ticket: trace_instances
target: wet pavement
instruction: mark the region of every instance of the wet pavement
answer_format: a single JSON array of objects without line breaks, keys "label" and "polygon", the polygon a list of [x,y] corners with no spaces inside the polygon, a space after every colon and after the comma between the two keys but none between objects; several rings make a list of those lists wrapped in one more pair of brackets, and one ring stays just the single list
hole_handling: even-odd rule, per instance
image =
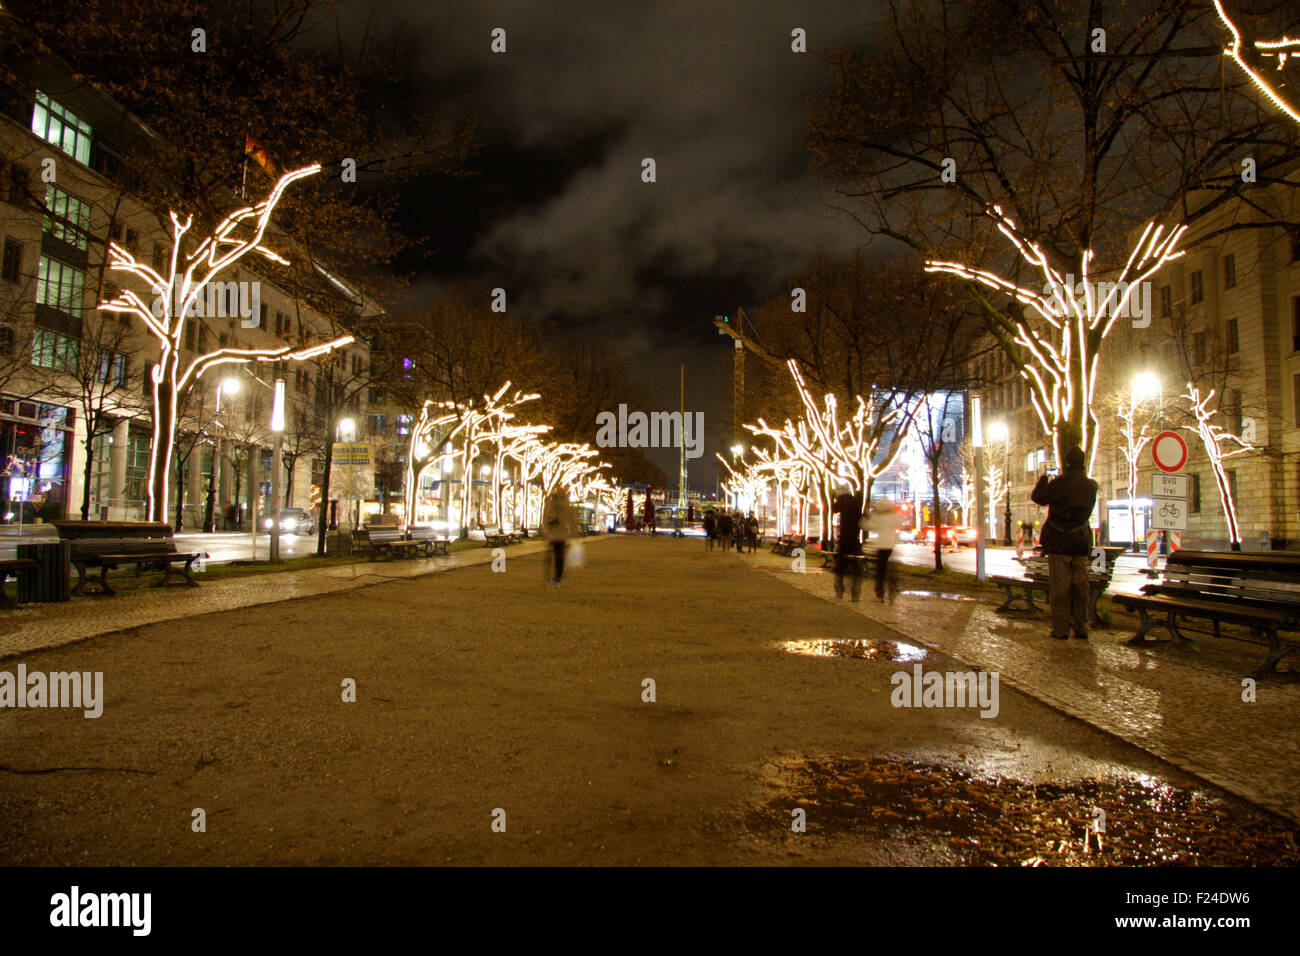
[{"label": "wet pavement", "polygon": [[[903,590],[894,606],[873,601],[867,589],[862,602],[838,601],[845,612],[888,626],[900,639],[945,652],[970,665],[1001,674],[1004,683],[1293,820],[1300,820],[1300,711],[1300,679],[1291,673],[1254,677],[1266,654],[1260,644],[1201,636],[1196,648],[1171,646],[1129,647],[1138,619],[1116,612],[1112,628],[1094,628],[1089,641],[1051,639],[1046,614],[998,614],[1001,591],[968,589],[969,601],[937,599],[934,589],[919,585],[923,572],[908,567]],[[794,573],[790,561],[769,555],[759,561],[768,572],[828,601],[835,602],[832,573],[816,570]],[[1248,680],[1254,681],[1255,701],[1246,701]],[[958,590],[945,582],[943,592]]]},{"label": "wet pavement", "polygon": [[[512,547],[508,573],[491,573],[486,547],[440,559],[298,573],[275,588],[253,577],[182,590],[73,602],[99,638],[70,644],[65,621],[47,649],[21,654],[28,669],[103,671],[104,716],[94,721],[63,710],[0,711],[0,863],[622,863],[739,863],[1063,865],[1292,861],[1295,828],[1149,754],[1156,746],[1181,754],[1188,764],[1211,764],[1233,790],[1280,808],[1295,790],[1294,685],[1263,682],[1253,711],[1209,696],[1206,689],[1231,684],[1233,660],[1112,647],[1122,634],[1048,647],[1043,619],[1002,620],[991,611],[994,597],[904,574],[904,589],[979,600],[903,593],[894,606],[833,601],[829,574],[793,574],[779,558],[706,555],[697,541],[603,538],[560,589],[545,587],[539,544]],[[896,706],[897,678],[914,670],[1002,674],[999,707],[988,717],[972,706]],[[101,629],[126,613],[158,618],[113,635]],[[1108,815],[1100,842],[1081,828],[1096,807]],[[509,837],[489,829],[496,808],[509,812]],[[356,679],[357,704],[340,702],[340,679]],[[194,807],[208,814],[205,834],[189,828]],[[793,809],[805,810],[806,833],[791,829]],[[1093,729],[1108,721],[1125,731],[1119,737]]]}]

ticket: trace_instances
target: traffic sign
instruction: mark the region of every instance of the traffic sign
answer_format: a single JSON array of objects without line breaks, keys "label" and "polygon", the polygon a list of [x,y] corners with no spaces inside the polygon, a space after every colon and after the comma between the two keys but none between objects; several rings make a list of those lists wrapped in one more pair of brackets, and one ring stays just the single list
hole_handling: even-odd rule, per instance
[{"label": "traffic sign", "polygon": [[1165,431],[1157,435],[1152,443],[1152,455],[1154,462],[1162,471],[1171,473],[1179,471],[1186,462],[1188,453],[1186,442],[1178,433],[1171,431]]},{"label": "traffic sign", "polygon": [[1158,473],[1152,475],[1152,498],[1171,498],[1186,499],[1188,492],[1188,477],[1183,475]]},{"label": "traffic sign", "polygon": [[1187,531],[1187,506],[1185,500],[1177,499],[1160,499],[1154,501],[1151,510],[1149,522],[1149,527],[1153,529]]}]

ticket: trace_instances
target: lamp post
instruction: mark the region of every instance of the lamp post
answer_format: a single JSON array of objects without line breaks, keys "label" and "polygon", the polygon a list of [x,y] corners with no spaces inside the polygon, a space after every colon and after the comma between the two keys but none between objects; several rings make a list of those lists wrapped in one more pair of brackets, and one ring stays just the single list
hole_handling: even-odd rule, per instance
[{"label": "lamp post", "polygon": [[285,428],[285,379],[276,379],[274,383],[274,396],[270,427],[275,434],[273,457],[272,493],[273,497],[272,514],[272,524],[270,540],[270,560],[277,563],[280,559],[280,546],[282,493],[282,458],[283,436]]},{"label": "lamp post", "polygon": [[[219,441],[214,437],[212,456],[210,466],[209,483],[204,524],[204,532],[214,533],[216,529],[215,503],[216,499],[219,452]],[[216,419],[220,414],[222,393],[234,396],[240,389],[239,379],[227,378],[218,384],[216,391],[216,408],[213,422],[216,427],[222,427]]]},{"label": "lamp post", "polygon": [[[1157,429],[1161,427],[1163,420],[1163,390],[1161,380],[1155,372],[1148,370],[1135,375],[1131,388],[1129,412],[1132,420],[1128,428],[1128,441],[1133,442],[1137,441],[1134,431],[1137,427],[1137,416],[1136,405],[1149,399],[1154,396],[1158,398]],[[1130,464],[1129,506],[1131,539],[1133,554],[1142,553],[1137,539],[1136,526],[1137,489],[1133,487],[1136,483],[1137,469],[1136,464]],[[1128,454],[1135,454],[1134,449],[1130,448]]]},{"label": "lamp post", "polygon": [[1006,485],[1005,492],[1004,531],[1004,545],[1009,547],[1012,543],[1011,524],[1012,520],[1010,498],[1011,485],[1010,480],[1009,457],[1009,428],[1004,422],[994,422],[989,425],[988,434],[991,440],[1004,442],[1004,456],[1003,479]]},{"label": "lamp post", "polygon": [[977,580],[981,582],[986,581],[984,518],[984,478],[983,433],[981,399],[979,395],[971,395],[972,413],[972,428],[971,435],[974,448],[975,466],[976,526],[978,530],[976,537],[976,570]]}]

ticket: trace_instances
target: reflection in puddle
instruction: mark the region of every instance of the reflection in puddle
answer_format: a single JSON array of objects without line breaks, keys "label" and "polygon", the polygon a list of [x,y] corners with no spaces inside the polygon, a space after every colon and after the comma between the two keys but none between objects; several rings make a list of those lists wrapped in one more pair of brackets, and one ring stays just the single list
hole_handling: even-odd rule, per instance
[{"label": "reflection in puddle", "polygon": [[940,598],[946,600],[974,602],[977,598],[967,595],[952,593],[928,591],[924,590],[908,590],[900,592],[903,595]]},{"label": "reflection in puddle", "polygon": [[961,862],[974,865],[1039,866],[1298,865],[1300,860],[1292,825],[1255,808],[1199,789],[1180,787],[1146,775],[1035,783],[938,764],[903,760],[826,758],[805,760],[792,767],[783,794],[756,811],[755,823],[765,828],[775,820],[788,829],[792,805],[805,807],[808,833],[825,839],[860,838],[868,833],[893,841],[910,839],[933,854],[955,853]]},{"label": "reflection in puddle", "polygon": [[778,646],[785,652],[818,657],[835,657],[902,662],[914,662],[926,660],[927,652],[924,648],[898,641],[876,640],[846,640],[813,640],[784,642]]}]

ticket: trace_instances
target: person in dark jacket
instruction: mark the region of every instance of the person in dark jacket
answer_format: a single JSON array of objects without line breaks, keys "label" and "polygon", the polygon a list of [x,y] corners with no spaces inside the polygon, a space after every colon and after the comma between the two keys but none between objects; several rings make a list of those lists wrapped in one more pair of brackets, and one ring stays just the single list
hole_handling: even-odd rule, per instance
[{"label": "person in dark jacket", "polygon": [[1049,588],[1052,619],[1052,638],[1069,639],[1072,625],[1075,638],[1088,639],[1091,606],[1088,579],[1088,567],[1093,544],[1090,520],[1096,502],[1098,483],[1086,476],[1084,452],[1077,446],[1067,450],[1065,471],[1057,477],[1041,476],[1031,495],[1032,502],[1049,509],[1041,534],[1042,551],[1049,557]]},{"label": "person in dark jacket", "polygon": [[711,508],[705,515],[702,522],[706,540],[706,551],[712,551],[717,537],[717,517]]},{"label": "person in dark jacket", "polygon": [[760,533],[760,523],[751,510],[748,515],[745,521],[745,531],[750,553],[756,552]]},{"label": "person in dark jacket", "polygon": [[835,592],[838,599],[844,596],[844,576],[849,575],[852,601],[857,602],[860,598],[862,571],[862,552],[860,536],[860,522],[863,512],[862,499],[845,486],[833,504],[832,512],[839,516],[835,545]]},{"label": "person in dark jacket", "polygon": [[718,531],[721,545],[721,549],[724,553],[730,550],[732,541],[733,520],[730,514],[724,510],[718,517]]}]

